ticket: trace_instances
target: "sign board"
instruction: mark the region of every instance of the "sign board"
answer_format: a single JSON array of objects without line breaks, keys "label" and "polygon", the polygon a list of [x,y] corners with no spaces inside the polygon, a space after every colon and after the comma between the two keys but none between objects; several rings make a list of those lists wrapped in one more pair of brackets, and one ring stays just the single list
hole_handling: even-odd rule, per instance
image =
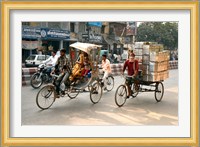
[{"label": "sign board", "polygon": [[90,34],[89,36],[89,40],[95,42],[102,42],[102,36],[98,34]]},{"label": "sign board", "polygon": [[82,34],[82,38],[88,38],[88,34]]},{"label": "sign board", "polygon": [[88,26],[91,26],[102,27],[102,22],[88,22]]},{"label": "sign board", "polygon": [[[100,43],[102,43],[102,36],[99,34],[89,34],[89,42]],[[87,39],[88,39],[88,34],[82,34],[82,38]]]},{"label": "sign board", "polygon": [[22,30],[22,38],[32,39],[36,39],[40,38],[45,39],[69,39],[70,37],[70,32],[67,30],[55,29],[45,28],[41,28],[27,27],[23,27]]}]

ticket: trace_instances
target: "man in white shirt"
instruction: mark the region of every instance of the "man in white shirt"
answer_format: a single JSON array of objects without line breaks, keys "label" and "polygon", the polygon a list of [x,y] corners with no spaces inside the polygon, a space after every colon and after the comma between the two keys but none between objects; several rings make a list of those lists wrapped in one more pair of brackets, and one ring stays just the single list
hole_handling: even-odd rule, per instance
[{"label": "man in white shirt", "polygon": [[[43,63],[49,65],[50,66],[55,66],[56,63],[59,56],[56,55],[56,51],[53,51],[51,52],[52,56],[50,56],[47,60],[43,61]],[[47,63],[48,63],[49,64],[47,64]]]},{"label": "man in white shirt", "polygon": [[104,86],[104,90],[107,90],[107,87],[106,89],[107,85],[106,78],[108,77],[111,72],[111,68],[110,61],[108,60],[106,55],[104,55],[106,54],[102,55],[102,66],[104,73],[103,80]]}]

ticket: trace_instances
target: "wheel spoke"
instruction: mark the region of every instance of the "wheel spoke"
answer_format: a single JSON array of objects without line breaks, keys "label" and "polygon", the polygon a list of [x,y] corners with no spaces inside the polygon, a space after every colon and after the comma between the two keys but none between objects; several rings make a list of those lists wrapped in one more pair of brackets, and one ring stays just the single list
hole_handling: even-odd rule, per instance
[{"label": "wheel spoke", "polygon": [[90,93],[90,100],[95,104],[99,102],[101,98],[102,94],[102,88],[98,82],[96,82],[93,84],[92,85]]},{"label": "wheel spoke", "polygon": [[47,85],[41,89],[38,93],[36,98],[36,102],[38,107],[44,110],[44,109],[48,109],[53,103],[55,101],[54,94],[55,90],[48,85]]},{"label": "wheel spoke", "polygon": [[115,95],[115,102],[119,107],[123,106],[126,101],[127,95],[126,86],[124,85],[120,85],[117,89]]}]

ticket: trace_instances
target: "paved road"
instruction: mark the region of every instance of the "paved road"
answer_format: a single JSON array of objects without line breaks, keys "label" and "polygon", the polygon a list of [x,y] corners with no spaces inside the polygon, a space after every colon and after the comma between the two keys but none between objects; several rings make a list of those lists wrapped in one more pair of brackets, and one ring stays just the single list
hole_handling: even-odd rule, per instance
[{"label": "paved road", "polygon": [[141,93],[135,98],[128,99],[123,107],[118,108],[114,101],[114,97],[116,88],[123,82],[123,78],[119,76],[115,77],[115,85],[114,89],[110,92],[104,93],[100,102],[96,104],[92,104],[89,97],[89,93],[83,93],[79,95],[76,99],[70,99],[67,97],[57,99],[50,109],[42,111],[37,107],[36,102],[36,95],[39,89],[34,89],[30,86],[22,87],[22,125],[178,125],[178,70],[170,70],[170,78],[164,81],[165,91],[164,96],[161,102],[157,103],[154,97],[154,93]]}]

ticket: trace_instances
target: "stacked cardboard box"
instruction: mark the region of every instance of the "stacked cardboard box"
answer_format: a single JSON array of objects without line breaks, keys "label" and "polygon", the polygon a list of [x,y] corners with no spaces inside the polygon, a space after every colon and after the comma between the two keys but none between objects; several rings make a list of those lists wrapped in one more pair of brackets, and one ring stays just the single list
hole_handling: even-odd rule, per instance
[{"label": "stacked cardboard box", "polygon": [[139,64],[143,63],[142,62],[143,46],[143,43],[145,42],[135,42],[135,44],[133,46],[133,52],[135,55],[135,59],[139,61]]},{"label": "stacked cardboard box", "polygon": [[145,81],[153,81],[151,82],[157,81],[164,80],[169,77],[168,67],[169,63],[169,52],[163,50],[163,45],[159,44],[151,44],[149,45],[143,45],[142,63],[142,67],[143,79]]}]

